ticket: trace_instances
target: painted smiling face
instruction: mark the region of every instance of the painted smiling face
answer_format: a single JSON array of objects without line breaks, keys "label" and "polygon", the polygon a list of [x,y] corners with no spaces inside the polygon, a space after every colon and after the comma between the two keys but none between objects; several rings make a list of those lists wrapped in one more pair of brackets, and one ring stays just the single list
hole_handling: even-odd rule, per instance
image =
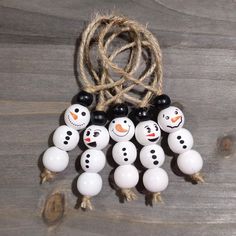
[{"label": "painted smiling face", "polygon": [[80,130],[85,128],[88,124],[90,120],[90,113],[88,109],[84,106],[77,104],[73,104],[75,105],[72,105],[67,109],[65,113],[64,118],[66,125],[77,130]]},{"label": "painted smiling face", "polygon": [[136,126],[135,133],[136,140],[142,145],[149,145],[157,143],[160,140],[161,134],[160,128],[157,123],[151,120],[147,120],[149,121],[145,121],[141,122]]},{"label": "painted smiling face", "polygon": [[125,117],[120,117],[112,120],[109,126],[109,133],[112,139],[117,142],[123,141],[127,141],[131,139],[134,136],[135,128],[133,123],[129,118]]},{"label": "painted smiling face", "polygon": [[84,141],[84,142],[87,147],[91,149],[98,149],[100,150],[104,148],[108,145],[109,141],[109,135],[108,131],[104,126],[92,125],[85,130],[83,137]]},{"label": "painted smiling face", "polygon": [[158,115],[158,123],[162,130],[168,133],[170,133],[175,132],[183,127],[185,119],[183,113],[179,108],[172,106],[169,107],[161,111],[160,112]]}]

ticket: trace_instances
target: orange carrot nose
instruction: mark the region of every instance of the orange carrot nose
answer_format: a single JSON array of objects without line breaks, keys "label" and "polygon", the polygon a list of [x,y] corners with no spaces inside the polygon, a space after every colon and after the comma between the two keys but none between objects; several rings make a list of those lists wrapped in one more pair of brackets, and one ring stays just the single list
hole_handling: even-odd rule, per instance
[{"label": "orange carrot nose", "polygon": [[78,118],[78,116],[72,112],[70,112],[70,113],[74,120],[77,120]]},{"label": "orange carrot nose", "polygon": [[127,130],[128,129],[124,129],[121,124],[117,124],[116,123],[115,128],[118,132],[126,132]]},{"label": "orange carrot nose", "polygon": [[171,119],[171,120],[174,124],[179,118],[180,120],[181,116],[177,116],[172,118]]}]

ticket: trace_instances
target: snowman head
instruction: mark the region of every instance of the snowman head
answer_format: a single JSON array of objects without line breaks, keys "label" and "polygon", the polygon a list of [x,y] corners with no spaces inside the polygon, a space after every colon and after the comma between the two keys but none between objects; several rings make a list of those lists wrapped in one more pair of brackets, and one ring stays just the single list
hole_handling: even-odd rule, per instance
[{"label": "snowman head", "polygon": [[109,133],[112,139],[117,142],[123,141],[127,141],[131,139],[134,135],[135,129],[133,122],[127,117],[119,117],[114,119],[110,122],[109,129]]},{"label": "snowman head", "polygon": [[71,105],[65,112],[64,118],[66,125],[77,130],[80,130],[85,128],[88,124],[90,120],[90,113],[88,109],[84,106],[79,104],[73,104],[75,105]]},{"label": "snowman head", "polygon": [[178,108],[173,106],[171,106],[167,108],[160,111],[160,112],[157,119],[158,121],[158,123],[162,130],[168,133],[170,133],[175,132],[183,127],[185,119],[184,116],[183,112]]},{"label": "snowman head", "polygon": [[109,135],[108,131],[104,126],[98,125],[92,125],[88,127],[87,128],[84,133],[83,138],[85,144],[88,148],[93,149],[100,149],[100,150],[104,148],[108,145],[109,141]]},{"label": "snowman head", "polygon": [[160,128],[157,123],[151,120],[146,120],[148,121],[143,121],[141,122],[136,126],[135,133],[136,140],[142,145],[149,145],[157,143],[160,140],[161,134]]}]

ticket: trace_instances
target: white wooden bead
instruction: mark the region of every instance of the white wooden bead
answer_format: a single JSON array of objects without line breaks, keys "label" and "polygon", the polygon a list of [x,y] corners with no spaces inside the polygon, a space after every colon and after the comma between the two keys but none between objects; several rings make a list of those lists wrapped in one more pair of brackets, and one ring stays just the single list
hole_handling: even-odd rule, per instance
[{"label": "white wooden bead", "polygon": [[193,147],[193,139],[192,135],[187,129],[183,128],[182,128],[177,131],[169,134],[168,139],[168,143],[171,150],[175,153],[176,153],[180,154],[185,152],[189,150]]},{"label": "white wooden bead", "polygon": [[133,122],[127,117],[118,117],[120,118],[116,118],[111,121],[108,129],[109,131],[110,136],[113,140],[117,142],[124,141],[128,141],[134,136],[135,128]]},{"label": "white wooden bead", "polygon": [[192,175],[199,172],[202,168],[203,164],[203,160],[201,156],[197,151],[193,150],[189,150],[189,151],[183,153],[179,155],[177,159],[177,163],[179,168],[183,173],[188,175]]},{"label": "white wooden bead", "polygon": [[65,151],[69,151],[74,149],[77,145],[79,141],[79,135],[78,131],[65,125],[58,127],[55,131],[53,135],[53,142],[55,146]]},{"label": "white wooden bead", "polygon": [[178,130],[183,127],[185,119],[184,116],[183,112],[178,108],[173,106],[171,106],[167,108],[160,111],[160,112],[158,115],[158,123],[162,130],[168,133],[176,132]]},{"label": "white wooden bead", "polygon": [[157,145],[158,144],[155,144],[151,145],[145,146],[141,149],[140,154],[140,160],[143,166],[149,169],[150,168],[154,168],[162,166],[164,162],[165,158],[165,154],[161,146]]},{"label": "white wooden bead", "polygon": [[110,137],[109,134],[108,129],[107,131],[106,127],[97,125],[92,125],[88,127],[87,128],[84,133],[83,138],[85,145],[89,148],[94,149],[98,149],[100,150],[104,148],[108,145]]},{"label": "white wooden bead", "polygon": [[149,169],[146,171],[145,172],[143,176],[143,183],[146,189],[151,192],[155,193],[160,192],[166,189],[169,181],[168,176],[165,170],[161,168],[155,168],[153,169]]},{"label": "white wooden bead", "polygon": [[116,163],[120,165],[124,165],[131,164],[136,160],[137,154],[137,150],[135,146],[132,142],[128,141],[121,141],[123,142],[118,142],[113,146],[112,153],[113,158]]},{"label": "white wooden bead", "polygon": [[105,155],[101,150],[89,149],[82,153],[80,164],[83,170],[87,172],[95,173],[100,171],[104,168],[106,161]]},{"label": "white wooden bead", "polygon": [[79,177],[77,181],[77,188],[81,195],[86,196],[87,196],[91,197],[96,195],[101,191],[102,187],[102,179],[100,175],[96,173],[92,173],[84,172]]},{"label": "white wooden bead", "polygon": [[117,167],[114,173],[114,180],[117,186],[121,188],[132,188],[136,186],[138,182],[139,178],[139,174],[137,168],[132,165],[122,165],[118,167]]},{"label": "white wooden bead", "polygon": [[75,105],[71,105],[65,112],[64,118],[66,125],[74,129],[79,130],[86,128],[86,127],[90,121],[90,112],[86,107],[79,104],[73,104]]},{"label": "white wooden bead", "polygon": [[44,167],[50,171],[55,172],[60,172],[64,170],[65,170],[68,165],[69,161],[69,156],[67,152],[60,149],[56,147],[51,147],[47,149],[44,154],[42,160]]},{"label": "white wooden bead", "polygon": [[157,123],[151,120],[147,120],[149,121],[143,121],[138,124],[135,129],[135,137],[138,142],[142,145],[149,145],[157,143],[160,140],[161,134],[160,128]]}]

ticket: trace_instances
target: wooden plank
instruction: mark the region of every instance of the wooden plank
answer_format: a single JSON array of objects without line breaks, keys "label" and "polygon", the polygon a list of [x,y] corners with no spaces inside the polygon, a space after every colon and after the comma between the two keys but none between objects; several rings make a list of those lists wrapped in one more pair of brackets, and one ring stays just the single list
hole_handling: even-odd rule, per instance
[{"label": "wooden plank", "polygon": [[[34,0],[30,1],[3,0],[0,4],[0,77],[1,81],[0,94],[0,131],[2,135],[0,142],[0,158],[1,162],[0,181],[0,236],[15,235],[81,235],[85,236],[110,235],[168,235],[172,236],[187,235],[236,235],[236,196],[235,173],[236,163],[235,159],[236,115],[235,103],[236,85],[235,81],[236,69],[236,6],[234,2],[209,0],[204,2],[190,1],[151,0],[145,1],[90,1],[80,0],[57,1],[49,0],[43,1]],[[38,162],[43,152],[51,143],[49,136],[58,125],[63,123],[63,112],[78,91],[78,85],[74,75],[74,53],[76,40],[93,13],[99,10],[105,12],[113,10],[136,19],[144,24],[148,23],[150,29],[157,37],[163,50],[164,66],[165,92],[183,106],[186,117],[186,127],[192,131],[195,141],[195,148],[202,153],[205,163],[203,170],[207,184],[193,185],[172,171],[173,157],[167,157],[164,166],[170,176],[170,185],[163,195],[165,202],[152,208],[145,205],[145,200],[140,188],[137,189],[138,201],[121,204],[111,186],[108,178],[114,166],[109,162],[101,173],[104,181],[103,192],[93,200],[96,210],[91,212],[84,212],[75,208],[78,195],[74,188],[78,174],[78,157],[83,147],[78,147],[70,153],[69,168],[52,183],[39,185],[40,166]],[[46,199],[57,191],[65,194],[65,214],[63,220],[52,226],[45,225],[41,215]],[[224,136],[228,136],[233,143],[227,159],[217,145]],[[116,62],[122,65],[124,61],[121,56]],[[108,158],[110,152],[106,150]]]}]

